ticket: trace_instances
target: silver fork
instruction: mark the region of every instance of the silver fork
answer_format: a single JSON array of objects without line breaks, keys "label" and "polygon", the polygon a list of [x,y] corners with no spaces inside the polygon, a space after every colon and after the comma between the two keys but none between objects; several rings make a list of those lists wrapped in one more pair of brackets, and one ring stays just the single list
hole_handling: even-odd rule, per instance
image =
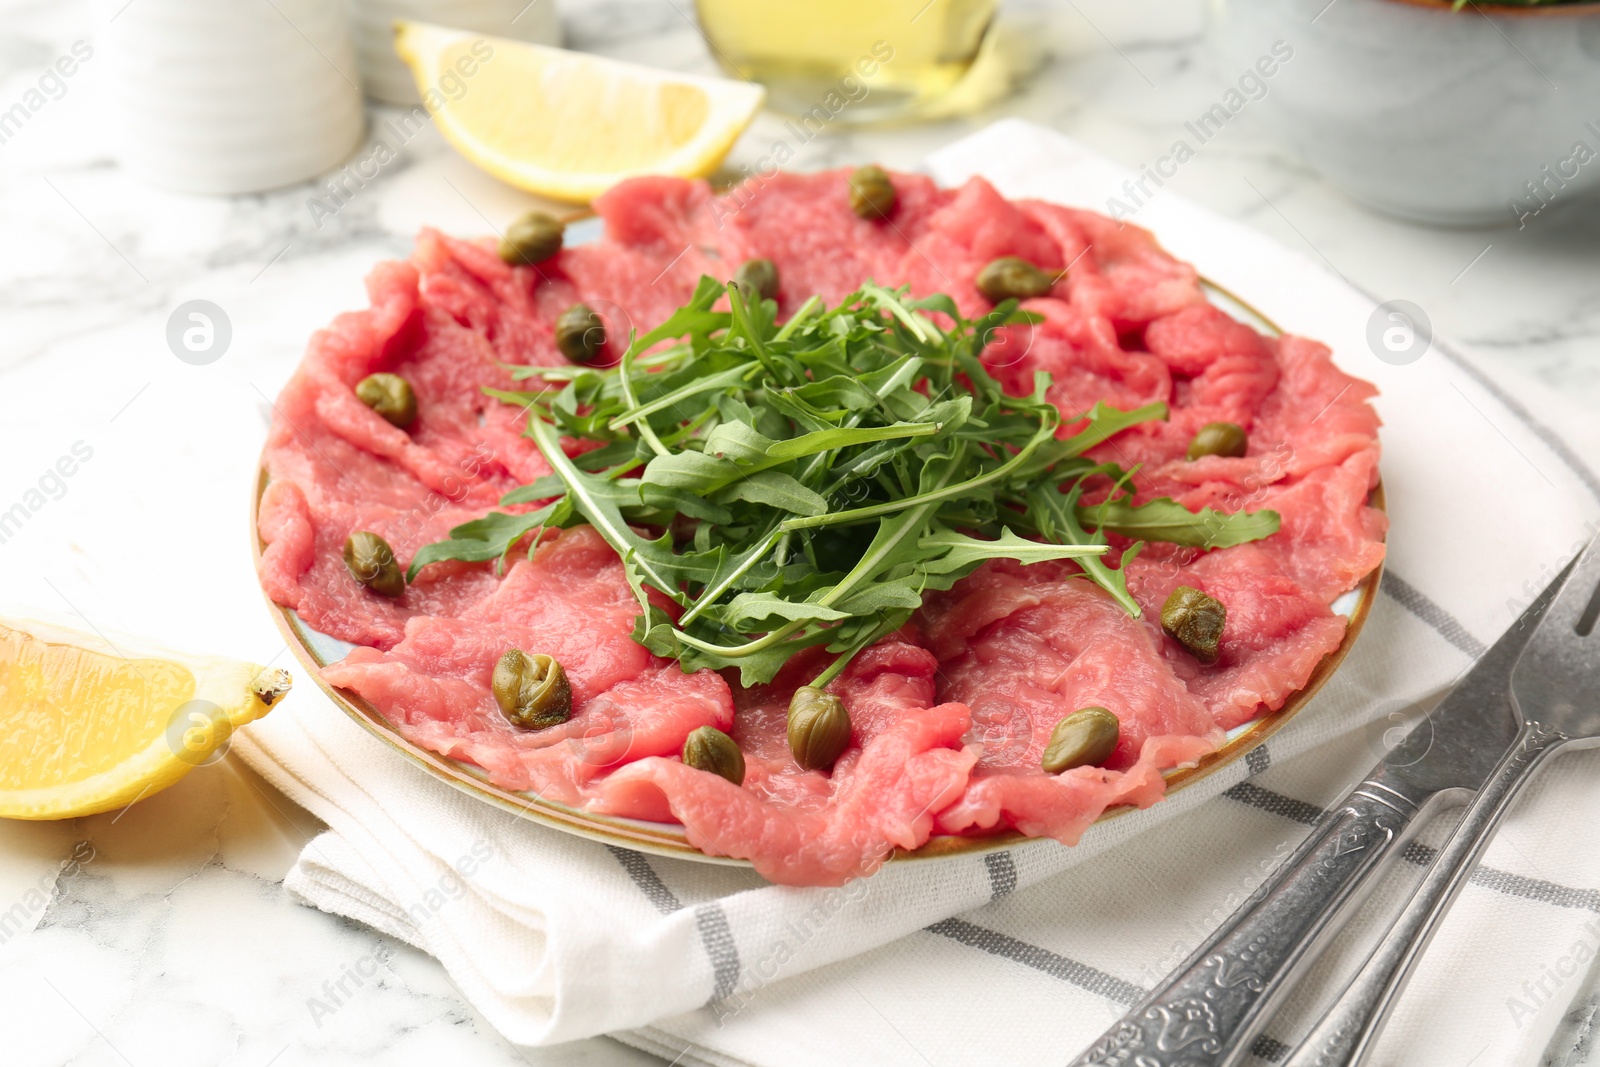
[{"label": "silver fork", "polygon": [[1513,742],[1440,851],[1398,918],[1321,1021],[1284,1062],[1284,1067],[1346,1067],[1364,1062],[1413,969],[1513,801],[1551,758],[1565,749],[1600,745],[1600,607],[1600,541],[1597,537],[1558,581],[1560,590],[1530,638],[1510,674],[1511,712],[1520,723]]},{"label": "silver fork", "polygon": [[1510,706],[1509,679],[1531,636],[1571,569],[1571,565],[1538,597],[1430,715],[1319,821],[1307,838],[1230,918],[1093,1045],[1072,1062],[1074,1067],[1233,1067],[1248,1057],[1251,1044],[1276,999],[1295,982],[1424,820],[1443,807],[1463,804],[1490,779],[1517,734],[1518,720]]}]

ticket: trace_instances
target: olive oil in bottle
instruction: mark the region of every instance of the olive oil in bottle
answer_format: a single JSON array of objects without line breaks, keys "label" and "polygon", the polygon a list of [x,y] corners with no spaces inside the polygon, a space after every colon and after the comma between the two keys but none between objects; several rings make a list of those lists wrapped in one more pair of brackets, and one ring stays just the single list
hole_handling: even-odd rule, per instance
[{"label": "olive oil in bottle", "polygon": [[765,85],[772,109],[814,124],[868,122],[903,115],[938,98],[954,86],[971,67],[1000,0],[697,0],[699,19],[714,56],[730,74]]}]

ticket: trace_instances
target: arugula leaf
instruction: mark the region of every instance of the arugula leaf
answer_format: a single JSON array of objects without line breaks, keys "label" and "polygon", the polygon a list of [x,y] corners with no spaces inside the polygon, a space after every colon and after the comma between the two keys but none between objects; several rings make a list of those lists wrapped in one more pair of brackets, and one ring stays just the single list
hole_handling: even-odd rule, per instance
[{"label": "arugula leaf", "polygon": [[407,581],[414,581],[421,569],[430,563],[449,559],[476,562],[502,559],[516,542],[530,532],[548,525],[560,525],[552,520],[563,508],[562,502],[556,502],[538,510],[521,514],[491,512],[480,518],[452,528],[450,539],[425,545],[414,556],[407,570]]},{"label": "arugula leaf", "polygon": [[647,464],[643,473],[643,480],[653,485],[707,493],[738,481],[744,476],[738,465],[729,460],[695,451],[684,451],[659,455]]},{"label": "arugula leaf", "polygon": [[748,592],[740,594],[725,606],[716,610],[715,618],[724,625],[736,627],[742,623],[767,623],[771,620],[833,622],[849,618],[852,613],[805,601],[793,601],[772,592],[753,593]]},{"label": "arugula leaf", "polygon": [[530,434],[552,468],[566,483],[571,504],[623,558],[625,573],[643,610],[648,611],[650,606],[644,587],[647,583],[659,591],[675,598],[681,597],[674,582],[657,565],[653,548],[671,553],[657,542],[649,542],[633,532],[620,514],[613,484],[581,471],[563,452],[554,428],[548,422],[535,418],[530,423]]},{"label": "arugula leaf", "polygon": [[921,587],[908,576],[894,581],[884,581],[867,587],[839,601],[837,609],[848,615],[871,617],[887,611],[914,611],[922,605]]},{"label": "arugula leaf", "polygon": [[638,487],[639,495],[644,504],[664,514],[679,513],[686,517],[708,523],[727,524],[733,521],[733,511],[692,491],[675,487],[669,487],[643,482]]},{"label": "arugula leaf", "polygon": [[[773,301],[746,302],[737,288],[703,277],[690,300],[655,329],[632,337],[617,367],[508,368],[513,377],[537,386],[523,391],[485,389],[487,395],[528,412],[528,432],[553,472],[503,496],[501,507],[543,504],[525,513],[491,512],[416,553],[407,577],[438,560],[501,561],[521,543],[536,544],[544,530],[587,522],[617,551],[640,609],[634,639],[687,670],[738,668],[745,685],[770,681],[795,652],[824,645],[835,657],[813,682],[825,685],[862,649],[907,623],[930,591],[947,589],[989,559],[1068,560],[1137,616],[1122,570],[1144,542],[1122,552],[1120,568],[1109,565],[1107,533],[1215,548],[1270,535],[1278,526],[1274,514],[1191,513],[1168,498],[1140,503],[1127,491],[1128,473],[1083,454],[1129,428],[1167,415],[1160,403],[1125,412],[1098,402],[1071,436],[1057,437],[1063,415],[1049,399],[1050,376],[1036,372],[1027,395],[1008,394],[979,358],[998,329],[1038,320],[1009,300],[970,322],[947,295],[919,299],[869,283],[831,308],[814,298],[780,326]],[[1081,505],[1087,482],[1104,476],[1114,483],[1105,504]],[[671,614],[652,602],[652,590],[682,607]]]},{"label": "arugula leaf", "polygon": [[767,505],[795,515],[814,517],[827,515],[829,505],[828,500],[782,471],[765,470],[734,482],[717,495],[718,502],[741,501]]},{"label": "arugula leaf", "polygon": [[[1051,485],[1033,486],[1029,493],[1030,515],[1046,538],[1074,545],[1107,545],[1104,536],[1098,532],[1090,534],[1078,519],[1077,503],[1083,492],[1081,481],[1064,495]],[[1087,577],[1107,592],[1135,618],[1142,616],[1142,609],[1128,591],[1122,567],[1138,553],[1142,545],[1136,544],[1123,553],[1121,564],[1115,570],[1098,557],[1086,557],[1077,561]]]},{"label": "arugula leaf", "polygon": [[566,484],[558,475],[552,474],[544,476],[505,494],[499,502],[501,506],[512,506],[547,499],[551,497],[563,495],[566,491]]},{"label": "arugula leaf", "polygon": [[960,571],[963,575],[988,559],[1009,558],[1025,563],[1100,555],[1106,550],[1106,545],[1084,544],[1057,544],[1023,539],[1010,530],[1004,530],[998,538],[991,540],[975,538],[952,531],[946,530],[927,535],[919,540],[918,547],[930,556],[921,566],[930,574],[943,574]]},{"label": "arugula leaf", "polygon": [[1209,549],[1227,547],[1262,539],[1276,533],[1280,526],[1280,515],[1274,511],[1239,512],[1231,514],[1208,508],[1193,513],[1170,497],[1155,498],[1142,504],[1133,504],[1128,496],[1077,508],[1080,520],[1101,529],[1113,531],[1127,537]]},{"label": "arugula leaf", "polygon": [[1168,412],[1167,405],[1159,402],[1126,412],[1111,407],[1102,400],[1097,402],[1094,408],[1084,416],[1088,421],[1088,425],[1078,433],[1061,442],[1064,453],[1070,456],[1078,456],[1127,428],[1154,419],[1166,419]]},{"label": "arugula leaf", "polygon": [[766,448],[766,458],[774,462],[781,462],[862,444],[937,435],[943,427],[939,421],[899,422],[885,426],[840,428],[816,431],[783,441],[774,442]]}]

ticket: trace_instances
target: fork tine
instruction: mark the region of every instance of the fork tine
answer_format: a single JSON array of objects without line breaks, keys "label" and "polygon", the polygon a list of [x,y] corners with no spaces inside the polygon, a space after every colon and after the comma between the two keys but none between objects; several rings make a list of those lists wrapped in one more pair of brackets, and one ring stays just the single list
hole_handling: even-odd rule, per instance
[{"label": "fork tine", "polygon": [[1542,721],[1575,736],[1600,733],[1600,707],[1592,696],[1600,685],[1600,636],[1595,633],[1596,616],[1600,614],[1600,536],[1590,542],[1569,567],[1567,577],[1512,672],[1511,691],[1514,705],[1523,718]]},{"label": "fork tine", "polygon": [[[1547,613],[1541,629],[1558,628],[1576,635],[1581,621],[1596,603],[1596,591],[1600,589],[1600,536],[1589,542],[1569,566],[1569,575]],[[1593,619],[1589,619],[1589,629],[1593,630]]]},{"label": "fork tine", "polygon": [[[1512,699],[1523,720],[1512,742],[1425,873],[1405,907],[1312,1031],[1283,1061],[1284,1067],[1348,1067],[1365,1063],[1376,1038],[1437,925],[1462,888],[1502,817],[1538,768],[1570,742],[1567,734],[1544,724],[1546,713],[1556,713],[1565,728],[1573,726],[1576,690],[1593,684],[1584,677],[1584,668],[1600,671],[1600,657],[1579,648],[1593,626],[1600,583],[1600,539],[1594,540],[1576,556],[1513,625],[1513,631],[1535,624],[1511,673]],[[1600,716],[1590,714],[1591,725],[1600,726]]]}]

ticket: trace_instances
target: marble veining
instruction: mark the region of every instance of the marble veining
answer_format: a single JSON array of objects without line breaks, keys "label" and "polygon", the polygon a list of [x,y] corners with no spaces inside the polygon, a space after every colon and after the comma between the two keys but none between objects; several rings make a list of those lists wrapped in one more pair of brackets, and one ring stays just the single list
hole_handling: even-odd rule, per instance
[{"label": "marble veining", "polygon": [[[513,1048],[471,1009],[434,961],[403,943],[289,901],[281,878],[318,825],[231,757],[128,811],[57,824],[0,824],[0,1040],[6,1064],[339,1065],[352,1062],[619,1065],[660,1062],[606,1040],[542,1051]],[[59,99],[52,99],[0,147],[0,442],[9,458],[0,496],[11,500],[28,485],[27,471],[79,436],[111,455],[129,421],[171,417],[159,397],[187,388],[160,340],[174,305],[199,294],[225,304],[243,338],[228,374],[227,411],[174,429],[174,454],[203,454],[229,419],[261,419],[312,329],[364,301],[360,279],[375,259],[403,254],[418,225],[482,233],[512,217],[528,199],[470,168],[426,127],[330,216],[312,213],[316,184],[221,200],[178,196],[139,185],[112,162],[98,108],[102,72],[91,59]],[[1494,376],[1592,460],[1600,457],[1600,426],[1587,413],[1600,403],[1600,292],[1595,285],[1600,202],[1575,200],[1540,214],[1523,229],[1433,230],[1371,214],[1332,190],[1245,112],[1184,166],[1170,188],[1305,252],[1377,295],[1414,300]],[[913,168],[927,152],[1004,115],[1040,120],[1134,169],[1159,157],[1233,78],[1212,53],[1202,0],[1009,1],[1001,25],[1013,92],[980,113],[868,131],[837,125],[798,148],[791,167],[809,169],[871,159]],[[38,517],[65,528],[59,545],[31,529],[0,549],[7,598],[46,604],[60,595],[126,629],[142,628],[107,587],[120,582],[149,599],[162,589],[131,560],[116,573],[74,554],[75,522],[141,504],[135,490],[101,476]],[[561,0],[568,45],[681,70],[716,74],[688,0]],[[12,105],[74,40],[94,40],[95,22],[84,0],[2,0],[0,111]],[[169,640],[201,647],[214,635],[266,663],[284,650],[262,646],[259,629],[173,612]],[[40,444],[13,434],[6,413],[35,402],[73,412],[57,436]],[[781,116],[763,115],[735,148],[723,176],[734,179],[786,135]],[[231,508],[218,536],[239,536],[238,487],[204,485],[174,508]],[[372,108],[362,158],[391,130],[396,108]],[[209,595],[253,599],[253,590],[231,580]]]}]

